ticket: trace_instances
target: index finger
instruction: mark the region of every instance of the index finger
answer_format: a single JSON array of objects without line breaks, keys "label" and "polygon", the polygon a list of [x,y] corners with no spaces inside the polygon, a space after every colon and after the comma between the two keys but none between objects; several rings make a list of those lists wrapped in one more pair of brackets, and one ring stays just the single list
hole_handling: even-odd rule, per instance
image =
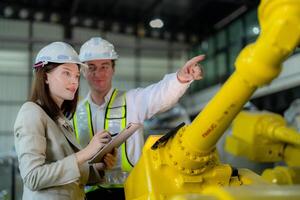
[{"label": "index finger", "polygon": [[194,57],[190,60],[189,60],[187,64],[190,65],[192,65],[199,62],[203,61],[205,59],[205,55],[200,55],[195,57]]}]

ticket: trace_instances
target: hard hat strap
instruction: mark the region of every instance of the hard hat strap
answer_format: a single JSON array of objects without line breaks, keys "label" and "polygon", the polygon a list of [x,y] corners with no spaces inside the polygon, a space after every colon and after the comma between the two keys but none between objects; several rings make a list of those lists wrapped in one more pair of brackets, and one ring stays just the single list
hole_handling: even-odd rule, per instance
[{"label": "hard hat strap", "polygon": [[48,65],[48,61],[41,61],[39,62],[34,64],[33,68],[36,69],[37,69],[44,67],[47,63]]}]

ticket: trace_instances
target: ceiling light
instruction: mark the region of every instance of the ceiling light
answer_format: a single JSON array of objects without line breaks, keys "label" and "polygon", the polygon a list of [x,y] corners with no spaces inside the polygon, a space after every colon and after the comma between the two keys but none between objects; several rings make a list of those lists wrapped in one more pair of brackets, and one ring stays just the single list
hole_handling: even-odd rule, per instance
[{"label": "ceiling light", "polygon": [[83,24],[88,27],[92,25],[93,22],[92,19],[88,18],[84,20]]},{"label": "ceiling light", "polygon": [[78,18],[73,16],[70,21],[70,24],[74,26],[75,25],[78,23]]},{"label": "ceiling light", "polygon": [[115,22],[115,23],[112,24],[112,31],[116,33],[120,31],[120,25],[119,24]]},{"label": "ceiling light", "polygon": [[177,35],[177,39],[182,42],[183,40],[184,42],[185,37],[186,36],[182,33],[178,33]]},{"label": "ceiling light", "polygon": [[34,16],[35,20],[40,21],[42,20],[44,16],[43,13],[39,12],[37,12],[37,14],[36,12]]},{"label": "ceiling light", "polygon": [[27,18],[29,14],[27,9],[21,9],[19,12],[19,17],[22,19],[26,19]]},{"label": "ceiling light", "polygon": [[52,13],[50,16],[50,21],[53,22],[58,22],[60,18],[60,16],[56,13]]},{"label": "ceiling light", "polygon": [[209,46],[208,47],[209,43],[206,41],[202,41],[201,45],[201,49],[204,51],[207,51]]},{"label": "ceiling light", "polygon": [[193,35],[195,34],[191,35],[190,39],[192,43],[197,43],[198,42],[198,38],[197,35]]},{"label": "ceiling light", "polygon": [[128,34],[132,34],[133,32],[133,27],[132,26],[128,26],[125,28],[125,32]]},{"label": "ceiling light", "polygon": [[5,17],[9,17],[13,15],[13,11],[14,12],[12,8],[8,6],[8,8],[7,6],[4,10],[4,15]]},{"label": "ceiling light", "polygon": [[155,20],[151,20],[149,24],[152,28],[162,28],[164,25],[163,21],[160,19],[153,19]]},{"label": "ceiling light", "polygon": [[252,32],[256,35],[257,35],[261,32],[260,31],[259,27],[256,27],[256,26],[252,28]]}]

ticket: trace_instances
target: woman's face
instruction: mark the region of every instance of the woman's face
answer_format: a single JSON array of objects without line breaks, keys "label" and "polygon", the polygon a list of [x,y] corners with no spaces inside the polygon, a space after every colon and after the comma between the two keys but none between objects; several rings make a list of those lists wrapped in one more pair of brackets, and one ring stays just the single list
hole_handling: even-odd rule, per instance
[{"label": "woman's face", "polygon": [[53,99],[57,104],[60,108],[64,100],[73,100],[75,94],[78,88],[79,84],[80,73],[78,65],[73,63],[64,63],[55,68],[47,74],[47,78],[46,82],[49,86],[50,94]]}]

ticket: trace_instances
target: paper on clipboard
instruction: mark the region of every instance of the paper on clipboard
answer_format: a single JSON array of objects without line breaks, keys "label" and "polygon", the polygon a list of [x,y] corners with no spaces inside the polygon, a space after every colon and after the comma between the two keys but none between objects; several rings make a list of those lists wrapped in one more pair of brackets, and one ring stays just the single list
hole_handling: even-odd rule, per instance
[{"label": "paper on clipboard", "polygon": [[137,123],[129,123],[125,129],[124,129],[115,137],[107,144],[101,149],[88,161],[90,164],[93,163],[98,163],[102,161],[104,155],[111,152],[115,148],[117,148],[124,142],[136,131],[144,125]]}]

